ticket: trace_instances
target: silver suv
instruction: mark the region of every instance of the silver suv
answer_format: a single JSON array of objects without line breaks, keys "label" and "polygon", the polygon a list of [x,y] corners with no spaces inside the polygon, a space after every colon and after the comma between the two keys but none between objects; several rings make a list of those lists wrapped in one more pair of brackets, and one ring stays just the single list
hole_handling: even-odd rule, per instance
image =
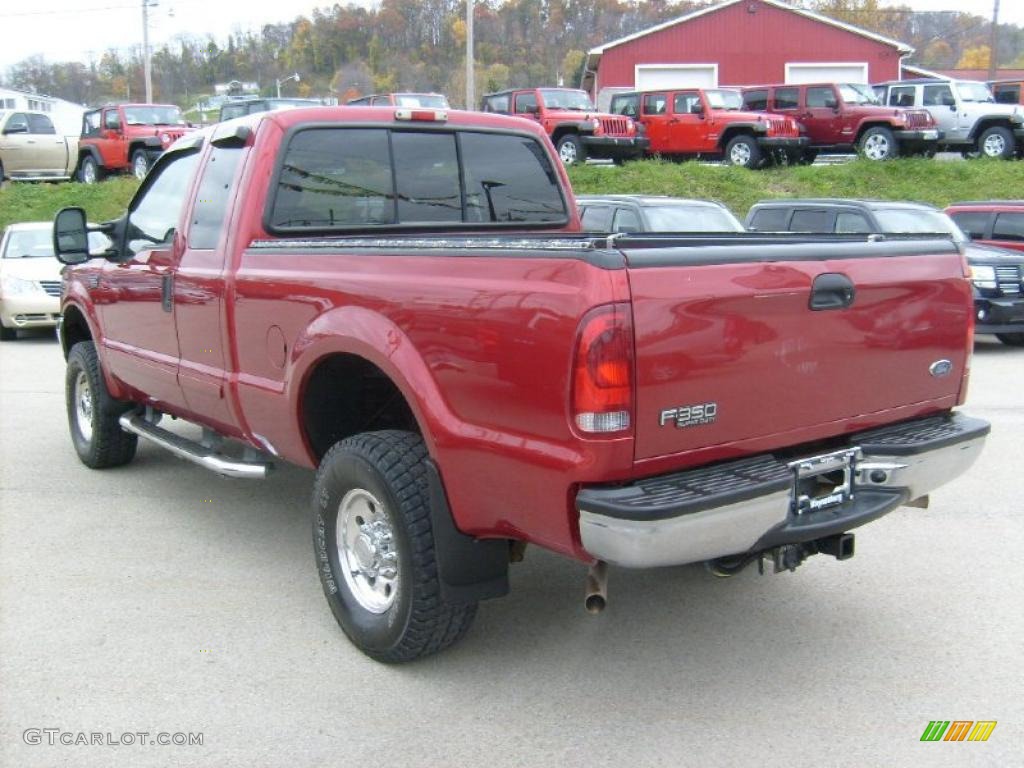
[{"label": "silver suv", "polygon": [[916,80],[893,81],[874,86],[878,97],[886,105],[896,107],[920,107],[928,110],[933,116],[942,135],[939,146],[940,150],[962,151],[965,156],[980,156],[1010,159],[1024,150],[1024,113],[1021,106],[997,103],[987,85],[981,81],[961,80],[915,79]]}]

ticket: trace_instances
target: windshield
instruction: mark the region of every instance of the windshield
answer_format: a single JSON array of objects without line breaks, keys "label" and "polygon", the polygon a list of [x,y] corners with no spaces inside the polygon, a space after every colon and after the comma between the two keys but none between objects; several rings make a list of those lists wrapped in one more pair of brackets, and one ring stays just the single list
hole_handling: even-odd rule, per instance
[{"label": "windshield", "polygon": [[739,110],[743,108],[743,102],[742,95],[737,91],[717,89],[703,91],[711,109]]},{"label": "windshield", "polygon": [[718,206],[674,204],[665,204],[654,206],[645,206],[643,210],[649,225],[649,231],[675,232],[744,232],[742,224],[728,211]]},{"label": "windshield", "polygon": [[[46,257],[53,257],[53,231],[51,226],[47,226],[36,229],[29,229],[15,230],[11,232],[3,255],[5,259]],[[99,232],[89,232],[90,253],[97,254],[102,252],[111,246],[111,241],[103,234]]]},{"label": "windshield", "polygon": [[399,107],[426,108],[431,108],[446,109],[450,107],[445,96],[438,94],[395,94],[395,105]]},{"label": "windshield", "polygon": [[125,118],[128,125],[185,125],[186,123],[179,108],[172,106],[166,107],[147,105],[148,106],[124,107]]},{"label": "windshield", "polygon": [[969,102],[978,102],[983,103],[990,102],[994,102],[994,98],[990,90],[985,84],[978,82],[967,82],[961,81],[957,83],[957,90],[962,101]]},{"label": "windshield", "polygon": [[859,105],[879,105],[880,103],[875,93],[871,87],[863,84],[846,83],[837,85],[842,99],[846,104]]},{"label": "windshield", "polygon": [[595,108],[586,92],[581,90],[567,90],[541,89],[540,94],[545,106],[550,109],[561,109],[587,111],[593,111]]},{"label": "windshield", "polygon": [[874,213],[882,232],[888,234],[938,234],[951,235],[954,241],[964,242],[969,239],[947,214],[937,211],[903,208],[893,208],[891,209],[875,209]]}]

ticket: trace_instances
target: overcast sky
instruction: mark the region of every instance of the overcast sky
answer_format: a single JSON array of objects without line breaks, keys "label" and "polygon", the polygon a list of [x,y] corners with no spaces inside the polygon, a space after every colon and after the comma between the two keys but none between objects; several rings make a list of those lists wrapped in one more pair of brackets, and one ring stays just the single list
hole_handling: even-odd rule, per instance
[{"label": "overcast sky", "polygon": [[[18,3],[6,0],[0,7],[0,72],[26,57],[38,54],[50,61],[98,59],[107,48],[127,49],[142,44],[141,0],[39,0],[33,3]],[[151,45],[156,47],[180,34],[204,36],[210,34],[221,40],[234,30],[257,29],[267,23],[289,21],[301,14],[309,15],[314,7],[329,7],[333,2],[306,0],[246,0],[242,3],[219,0],[159,0],[159,5],[150,11]],[[990,16],[992,8],[991,0],[906,0],[906,4],[918,10],[959,10]],[[1001,20],[1024,25],[1024,0],[1002,0],[1000,14]],[[375,4],[374,0],[354,0],[354,4],[368,6]],[[240,16],[239,8],[244,8],[244,16]]]}]

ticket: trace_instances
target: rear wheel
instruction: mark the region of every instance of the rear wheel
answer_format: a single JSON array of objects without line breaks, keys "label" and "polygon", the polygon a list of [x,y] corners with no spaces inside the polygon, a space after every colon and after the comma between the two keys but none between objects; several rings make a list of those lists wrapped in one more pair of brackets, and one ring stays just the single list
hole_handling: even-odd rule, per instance
[{"label": "rear wheel", "polygon": [[898,144],[892,130],[883,126],[875,126],[866,130],[862,135],[857,149],[865,158],[875,161],[889,160],[898,156],[899,152]]},{"label": "rear wheel", "polygon": [[459,640],[469,629],[477,610],[477,603],[451,604],[442,599],[431,519],[426,468],[427,450],[419,434],[395,430],[363,433],[338,442],[322,459],[314,487],[313,530],[314,554],[324,593],[334,616],[349,639],[366,654],[381,662],[405,662],[438,652]]},{"label": "rear wheel", "polygon": [[66,405],[72,441],[81,461],[89,467],[96,469],[118,466],[128,463],[134,458],[137,446],[137,436],[123,431],[119,424],[119,417],[134,406],[130,403],[115,400],[107,389],[94,344],[90,341],[77,343],[69,353],[66,374]]},{"label": "rear wheel", "polygon": [[1024,333],[1002,333],[996,335],[1001,343],[1011,346],[1024,346]]},{"label": "rear wheel", "polygon": [[579,136],[575,134],[566,134],[557,142],[557,149],[559,157],[565,166],[584,162],[586,158],[586,150]]},{"label": "rear wheel", "polygon": [[739,135],[732,138],[726,146],[724,160],[726,164],[752,169],[760,167],[762,160],[762,152],[755,139],[748,135]]},{"label": "rear wheel", "polygon": [[1011,130],[1002,126],[993,126],[986,129],[980,134],[977,145],[980,156],[995,159],[1012,159],[1016,150],[1014,136]]},{"label": "rear wheel", "polygon": [[132,173],[140,181],[144,179],[148,173],[150,165],[149,158],[146,152],[141,149],[137,149],[132,153],[131,162]]},{"label": "rear wheel", "polygon": [[80,182],[86,184],[94,184],[102,179],[102,173],[95,159],[91,155],[87,155],[81,159],[78,173]]}]

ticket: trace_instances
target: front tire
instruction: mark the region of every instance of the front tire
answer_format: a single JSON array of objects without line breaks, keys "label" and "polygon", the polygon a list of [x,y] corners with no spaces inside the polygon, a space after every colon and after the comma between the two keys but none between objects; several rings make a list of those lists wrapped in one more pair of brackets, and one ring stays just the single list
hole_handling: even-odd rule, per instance
[{"label": "front tire", "polygon": [[754,137],[747,135],[737,135],[728,142],[725,150],[724,161],[726,165],[733,165],[750,169],[757,169],[762,163],[762,152]]},{"label": "front tire", "polygon": [[144,180],[150,169],[150,162],[147,153],[141,149],[137,149],[132,153],[131,160],[131,166],[132,172],[136,179],[140,180]]},{"label": "front tire", "polygon": [[90,341],[77,343],[69,353],[66,374],[66,404],[72,442],[81,461],[90,468],[97,469],[119,466],[130,462],[136,453],[137,436],[123,431],[118,423],[119,417],[134,406],[130,403],[115,400],[107,389],[94,344]]},{"label": "front tire", "polygon": [[1024,333],[1000,333],[996,335],[1000,342],[1009,346],[1024,346]]},{"label": "front tire", "polygon": [[866,130],[861,137],[858,146],[859,153],[864,157],[873,161],[884,161],[896,158],[899,154],[899,148],[898,143],[892,131],[888,128],[881,126],[875,126]]},{"label": "front tire", "polygon": [[421,437],[415,433],[393,430],[357,434],[334,445],[322,459],[313,490],[313,534],[314,554],[325,597],[339,625],[351,641],[368,656],[386,663],[405,662],[438,652],[459,640],[469,629],[477,610],[477,603],[451,604],[442,600],[431,520],[426,467],[427,451]]},{"label": "front tire", "polygon": [[557,142],[557,151],[563,165],[567,166],[585,162],[586,158],[586,150],[579,136],[575,134],[566,134]]},{"label": "front tire", "polygon": [[981,132],[977,144],[979,155],[987,158],[1008,160],[1013,158],[1016,150],[1014,136],[1011,130],[1002,126],[993,126]]}]

